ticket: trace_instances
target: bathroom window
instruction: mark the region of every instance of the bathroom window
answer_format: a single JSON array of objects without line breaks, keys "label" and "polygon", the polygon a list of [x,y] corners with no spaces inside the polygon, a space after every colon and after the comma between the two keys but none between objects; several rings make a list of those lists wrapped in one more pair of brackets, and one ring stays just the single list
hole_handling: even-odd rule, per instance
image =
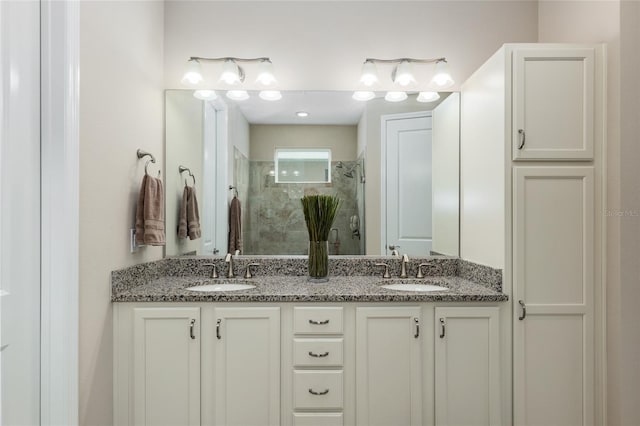
[{"label": "bathroom window", "polygon": [[296,148],[277,148],[275,151],[275,183],[331,183],[331,150],[327,148],[310,149]]}]

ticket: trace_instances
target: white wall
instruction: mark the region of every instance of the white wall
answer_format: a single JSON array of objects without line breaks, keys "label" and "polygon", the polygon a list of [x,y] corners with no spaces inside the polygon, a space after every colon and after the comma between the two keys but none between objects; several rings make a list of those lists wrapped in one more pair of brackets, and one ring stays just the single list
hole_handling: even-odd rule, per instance
[{"label": "white wall", "polygon": [[356,160],[357,126],[317,125],[250,125],[250,144],[251,160],[268,161],[274,161],[274,148],[331,148],[331,161],[352,161]]},{"label": "white wall", "polygon": [[144,170],[144,162],[136,158],[136,148],[142,148],[156,155],[157,163],[152,170],[163,164],[164,157],[163,134],[163,47],[164,9],[162,2],[107,2],[93,1],[80,4],[80,272],[80,347],[79,351],[80,369],[80,421],[82,425],[112,425],[112,316],[110,271],[161,258],[163,251],[161,247],[147,247],[134,254],[129,254],[129,230],[134,224],[135,204]]},{"label": "white wall", "polygon": [[[186,61],[189,56],[219,57],[224,56],[254,57],[268,56],[273,60],[281,90],[353,90],[359,78],[362,63],[366,57],[392,58],[403,57],[425,58],[447,56],[454,79],[460,84],[505,42],[532,42],[537,40],[537,1],[436,1],[330,1],[197,1],[193,2],[171,1],[166,3],[165,79],[167,88],[179,88]],[[213,74],[219,71],[219,66],[205,65]]]},{"label": "white wall", "polygon": [[[168,91],[166,95],[165,122],[166,142],[165,140],[166,158],[165,196],[166,202],[165,218],[166,226],[166,247],[165,254],[169,256],[183,254],[196,251],[201,255],[202,243],[202,238],[194,240],[178,238],[177,231],[179,223],[179,212],[182,202],[182,197],[186,179],[188,186],[193,186],[193,181],[187,172],[179,174],[179,165],[185,166],[190,169],[196,180],[196,196],[202,208],[203,194],[202,190],[203,176],[203,137],[204,121],[203,101],[194,98],[191,91]],[[202,218],[202,209],[200,214]]]}]

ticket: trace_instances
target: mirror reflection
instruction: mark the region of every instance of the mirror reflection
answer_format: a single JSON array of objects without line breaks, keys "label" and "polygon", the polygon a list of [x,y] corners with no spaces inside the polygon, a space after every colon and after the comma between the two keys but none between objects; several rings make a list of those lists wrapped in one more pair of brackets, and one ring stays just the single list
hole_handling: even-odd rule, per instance
[{"label": "mirror reflection", "polygon": [[[273,103],[253,96],[243,102],[226,99],[200,100],[187,90],[168,90],[166,94],[166,204],[167,238],[166,255],[210,255],[237,251],[246,255],[306,255],[308,247],[308,238],[300,203],[301,196],[315,194],[338,195],[343,201],[329,238],[330,255],[386,255],[396,250],[413,255],[443,254],[457,256],[459,252],[459,94],[442,94],[438,101],[427,103],[417,102],[415,94],[403,103],[390,103],[379,97],[367,102],[354,101],[349,92],[283,92],[283,99]],[[198,183],[194,188],[200,207],[201,239],[180,238],[170,230],[179,223],[184,186],[194,184],[178,171],[180,166],[189,168]]]}]

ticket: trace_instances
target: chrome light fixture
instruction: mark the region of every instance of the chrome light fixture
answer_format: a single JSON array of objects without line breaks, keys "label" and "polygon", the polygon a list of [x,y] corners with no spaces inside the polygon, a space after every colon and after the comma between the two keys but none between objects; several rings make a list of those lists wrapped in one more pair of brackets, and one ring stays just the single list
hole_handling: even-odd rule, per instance
[{"label": "chrome light fixture", "polygon": [[[454,81],[449,72],[446,57],[423,59],[409,58],[383,59],[367,58],[364,62],[358,88],[353,93],[353,99],[361,101],[367,101],[375,98],[375,94],[370,87],[379,82],[376,64],[385,64],[393,66],[390,74],[393,86],[388,88],[384,99],[390,102],[400,102],[408,98],[407,90],[414,94],[416,86],[422,86],[416,80],[414,73],[413,66],[417,64],[435,64],[435,69],[429,87],[436,90],[444,90],[454,85]],[[439,94],[435,91],[420,91],[417,98],[417,102],[433,102],[439,99]]]},{"label": "chrome light fixture", "polygon": [[[245,70],[237,64],[239,63],[258,63],[258,74],[256,78],[256,83],[266,88],[259,93],[261,99],[269,101],[276,101],[282,98],[282,93],[274,88],[277,83],[272,62],[269,57],[249,58],[225,57],[216,58],[194,57],[190,57],[187,63],[187,69],[181,81],[183,85],[196,86],[204,80],[202,75],[201,66],[201,62],[222,62],[222,71],[217,82],[225,87],[218,88],[227,91],[226,96],[230,99],[239,101],[248,99],[249,95],[246,89],[242,87],[246,77]],[[201,89],[194,92],[194,96],[199,99],[206,100],[211,100],[216,98],[217,94],[212,90]]]}]

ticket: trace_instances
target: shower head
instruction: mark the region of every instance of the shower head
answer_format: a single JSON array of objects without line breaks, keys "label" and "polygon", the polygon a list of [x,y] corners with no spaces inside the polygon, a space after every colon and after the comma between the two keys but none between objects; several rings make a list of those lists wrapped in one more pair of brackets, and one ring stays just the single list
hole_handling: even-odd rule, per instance
[{"label": "shower head", "polygon": [[[348,178],[354,178],[354,173],[357,167],[362,167],[360,163],[357,163],[350,168],[350,169],[343,173],[343,177],[344,176]],[[360,179],[361,183],[365,183],[365,178],[364,173],[361,173],[361,175]],[[341,165],[343,164],[340,161]]]},{"label": "shower head", "polygon": [[353,169],[350,170],[342,174],[346,177],[351,178],[355,177],[353,175]]},{"label": "shower head", "polygon": [[335,166],[335,167],[340,169],[344,168],[344,163],[342,161],[338,161]]}]

